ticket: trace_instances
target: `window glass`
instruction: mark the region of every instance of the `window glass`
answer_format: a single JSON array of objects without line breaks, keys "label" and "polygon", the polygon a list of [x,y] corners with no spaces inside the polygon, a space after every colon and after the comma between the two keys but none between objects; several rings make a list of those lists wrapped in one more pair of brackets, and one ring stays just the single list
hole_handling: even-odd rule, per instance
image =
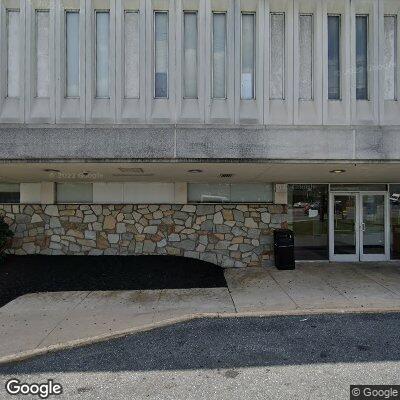
[{"label": "window glass", "polygon": [[328,18],[328,100],[340,100],[340,16],[336,15],[329,15]]},{"label": "window glass", "polygon": [[57,203],[93,203],[93,187],[92,183],[58,183],[57,186]]},{"label": "window glass", "polygon": [[49,61],[50,63],[49,56],[49,11],[36,11],[36,97],[43,98],[49,97],[50,70]]},{"label": "window glass", "polygon": [[273,198],[273,193],[272,184],[246,183],[242,183],[238,184],[231,184],[231,189],[230,202],[244,202],[267,203],[272,202]]},{"label": "window glass", "polygon": [[197,60],[198,34],[197,19],[197,12],[185,12],[184,15],[184,98],[197,98],[197,77],[198,73]]},{"label": "window glass", "polygon": [[124,55],[125,61],[125,98],[139,98],[140,79],[139,56],[139,12],[126,12],[124,18],[124,45],[125,51]]},{"label": "window glass", "polygon": [[270,99],[276,99],[280,100],[284,99],[285,94],[284,91],[284,82],[285,60],[285,13],[271,13],[270,16]]},{"label": "window glass", "polygon": [[368,16],[362,15],[361,17],[359,14],[356,18],[356,100],[368,100]]},{"label": "window glass", "polygon": [[7,97],[11,98],[15,98],[19,97],[19,92],[20,82],[19,75],[20,67],[19,63],[20,47],[20,12],[18,11],[8,10],[7,13]]},{"label": "window glass", "polygon": [[387,185],[385,184],[331,184],[330,187],[331,191],[386,191],[387,189]]},{"label": "window glass", "polygon": [[0,203],[19,203],[20,201],[20,186],[19,184],[11,183],[0,183]]},{"label": "window glass", "polygon": [[391,259],[400,259],[400,184],[389,185],[390,201],[390,212],[391,234]]},{"label": "window glass", "polygon": [[103,11],[98,11],[96,14],[96,98],[109,98],[110,93],[109,90],[109,19],[109,12]]},{"label": "window glass", "polygon": [[167,98],[168,96],[168,23],[168,12],[155,12],[155,82],[155,98]]},{"label": "window glass", "polygon": [[254,92],[255,66],[255,14],[250,14],[242,13],[242,29],[241,53],[242,57],[241,64],[242,71],[241,76],[241,99],[253,99],[255,96]]},{"label": "window glass", "polygon": [[66,14],[66,97],[79,97],[79,80],[80,58],[79,31],[79,11],[68,11]]},{"label": "window glass", "polygon": [[221,203],[263,203],[272,202],[272,184],[246,184],[239,183],[235,184],[209,183],[192,183],[188,185],[188,198],[190,202]]},{"label": "window glass", "polygon": [[313,96],[313,15],[307,14],[299,15],[299,99],[304,100],[312,100]]},{"label": "window glass", "polygon": [[396,80],[397,72],[397,15],[391,16],[385,16],[384,19],[384,100],[396,100],[397,96],[397,78]]},{"label": "window glass", "polygon": [[300,184],[288,185],[288,221],[289,229],[294,230],[295,250],[295,258],[298,260],[323,260],[329,258],[328,243],[328,185]]},{"label": "window glass", "polygon": [[213,98],[218,98],[222,99],[226,98],[226,13],[213,13],[213,75],[212,79],[213,87]]},{"label": "window glass", "polygon": [[230,196],[230,184],[221,184],[193,183],[188,185],[188,200],[191,202],[221,203],[225,202],[229,202]]}]

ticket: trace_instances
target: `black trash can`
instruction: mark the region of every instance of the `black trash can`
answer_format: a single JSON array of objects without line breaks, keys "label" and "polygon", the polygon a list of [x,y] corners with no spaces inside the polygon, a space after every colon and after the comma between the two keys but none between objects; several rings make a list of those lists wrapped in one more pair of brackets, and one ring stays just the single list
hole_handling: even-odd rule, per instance
[{"label": "black trash can", "polygon": [[284,270],[288,270],[295,269],[294,246],[294,235],[292,230],[286,229],[275,229],[274,232],[274,244],[275,264],[277,269]]}]

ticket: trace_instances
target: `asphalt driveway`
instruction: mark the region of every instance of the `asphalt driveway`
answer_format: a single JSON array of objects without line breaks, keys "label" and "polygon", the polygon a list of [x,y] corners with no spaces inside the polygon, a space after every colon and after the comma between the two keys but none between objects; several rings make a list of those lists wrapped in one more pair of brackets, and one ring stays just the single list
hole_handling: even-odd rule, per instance
[{"label": "asphalt driveway", "polygon": [[63,385],[64,394],[56,398],[111,399],[261,399],[348,399],[350,384],[399,384],[400,368],[400,313],[362,314],[249,318],[211,319],[196,320],[101,343],[42,356],[23,362],[0,366],[0,399],[13,399],[4,390],[4,382],[11,377],[17,377],[25,382],[43,382],[51,378]]}]

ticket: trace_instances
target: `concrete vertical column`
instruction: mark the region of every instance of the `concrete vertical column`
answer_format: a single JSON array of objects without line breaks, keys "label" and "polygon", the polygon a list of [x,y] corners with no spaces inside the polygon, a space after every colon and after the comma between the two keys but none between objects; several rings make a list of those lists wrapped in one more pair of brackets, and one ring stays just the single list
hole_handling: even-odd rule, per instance
[{"label": "concrete vertical column", "polygon": [[55,183],[53,182],[43,182],[41,183],[41,187],[40,200],[41,204],[54,204],[56,199],[55,190]]},{"label": "concrete vertical column", "polygon": [[187,204],[188,200],[187,195],[187,183],[185,182],[175,182],[174,187],[175,195],[175,199],[174,199],[176,204]]},{"label": "concrete vertical column", "polygon": [[274,186],[274,203],[277,204],[285,205],[288,203],[287,188],[287,184],[275,183]]}]

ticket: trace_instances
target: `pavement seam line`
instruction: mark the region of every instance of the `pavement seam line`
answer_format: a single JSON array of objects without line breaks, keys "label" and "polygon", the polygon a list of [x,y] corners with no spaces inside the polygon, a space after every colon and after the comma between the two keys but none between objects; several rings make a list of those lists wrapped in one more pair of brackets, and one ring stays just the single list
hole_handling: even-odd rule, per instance
[{"label": "pavement seam line", "polygon": [[[391,293],[393,293],[390,289],[386,288],[386,287],[364,273],[363,273],[362,269],[357,269],[359,268],[353,265],[349,265],[349,270],[353,271],[355,274],[360,275],[361,275],[368,280],[374,283],[375,283]],[[400,296],[398,295],[395,296],[399,299],[400,299]],[[354,301],[352,302],[357,305],[359,304]]]},{"label": "pavement seam line", "polygon": [[238,311],[236,305],[231,292],[230,289],[229,284],[225,276],[225,271],[224,273],[224,277],[227,287],[228,292],[232,302],[234,309],[237,314]]},{"label": "pavement seam line", "polygon": [[352,304],[356,307],[360,305],[352,298],[347,295],[338,288],[336,287],[330,282],[323,277],[324,278],[320,278],[328,285],[335,290],[348,301]]},{"label": "pavement seam line", "polygon": [[396,298],[400,299],[400,295],[392,290],[381,283],[377,281],[372,277],[368,275],[363,271],[361,269],[360,274],[361,274],[365,277],[371,280],[377,284],[382,287],[386,290],[393,294]]},{"label": "pavement seam line", "polygon": [[315,271],[310,271],[310,270],[306,268],[305,270],[301,270],[305,277],[306,276],[307,278],[307,273],[311,273],[312,276],[318,280],[318,283],[323,284],[324,284],[327,286],[342,297],[345,301],[349,301],[356,306],[357,306],[357,304],[346,297],[345,298],[344,294],[340,292],[337,288],[331,285],[328,281],[324,279],[324,274],[323,276],[319,276],[321,275],[315,273]]},{"label": "pavement seam line", "polygon": [[91,291],[85,295],[83,298],[64,315],[62,319],[58,321],[54,328],[50,330],[48,334],[42,339],[36,347],[37,348],[49,337],[62,322],[66,320],[66,318],[70,316],[73,311],[80,305],[81,305],[83,301],[87,299],[87,297],[94,291]]},{"label": "pavement seam line", "polygon": [[297,310],[298,309],[301,307],[295,301],[287,292],[279,283],[274,277],[270,271],[267,271],[271,278],[277,285],[281,290],[281,291],[287,295],[289,299],[293,302]]},{"label": "pavement seam line", "polygon": [[153,324],[156,323],[155,321],[157,313],[159,310],[159,306],[162,295],[162,293],[167,289],[161,289],[160,288],[159,293],[157,300],[152,318],[152,322]]},{"label": "pavement seam line", "polygon": [[351,298],[350,298],[343,293],[342,292],[342,291],[333,285],[327,280],[326,280],[323,275],[320,279],[325,283],[331,288],[335,291],[347,301],[354,305],[355,307],[359,305]]}]

